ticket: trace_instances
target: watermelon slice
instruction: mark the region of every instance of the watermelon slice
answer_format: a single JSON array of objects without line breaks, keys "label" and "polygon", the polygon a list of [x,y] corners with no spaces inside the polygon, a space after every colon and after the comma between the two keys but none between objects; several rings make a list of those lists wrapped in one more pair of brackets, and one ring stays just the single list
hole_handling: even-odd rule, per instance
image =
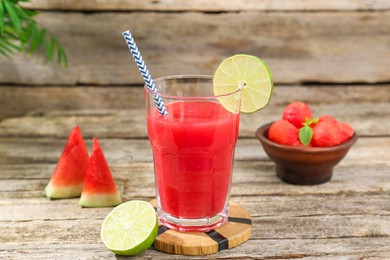
[{"label": "watermelon slice", "polygon": [[80,130],[78,126],[75,126],[69,136],[60,158],[48,184],[45,189],[46,196],[49,198],[66,198],[77,197],[81,194],[89,161],[88,152]]},{"label": "watermelon slice", "polygon": [[105,158],[102,150],[96,138],[93,138],[93,148],[92,153],[90,157],[89,164],[87,171],[85,182],[79,203],[83,207],[106,207],[115,206],[121,203],[121,198],[117,189],[113,178]]}]

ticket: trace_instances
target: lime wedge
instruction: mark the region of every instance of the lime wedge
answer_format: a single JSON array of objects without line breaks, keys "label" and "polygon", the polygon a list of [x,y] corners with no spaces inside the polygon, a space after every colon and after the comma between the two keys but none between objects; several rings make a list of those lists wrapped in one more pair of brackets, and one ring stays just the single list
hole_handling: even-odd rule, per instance
[{"label": "lime wedge", "polygon": [[153,243],[157,235],[158,229],[158,223],[156,213],[153,207],[145,201],[133,200],[122,204],[114,208],[105,218],[101,228],[101,238],[105,246],[110,250],[119,255],[131,255],[133,256],[141,253],[150,247]]},{"label": "lime wedge", "polygon": [[[239,92],[241,95],[241,104],[240,111],[244,113],[252,113],[265,107],[271,98],[273,87],[272,77],[269,69],[265,62],[256,56],[242,54],[238,54],[228,58],[223,61],[215,72],[213,80],[214,95],[217,96],[225,95],[241,89]],[[229,111],[234,113],[236,105],[236,98],[227,96],[219,98],[220,103]]]}]

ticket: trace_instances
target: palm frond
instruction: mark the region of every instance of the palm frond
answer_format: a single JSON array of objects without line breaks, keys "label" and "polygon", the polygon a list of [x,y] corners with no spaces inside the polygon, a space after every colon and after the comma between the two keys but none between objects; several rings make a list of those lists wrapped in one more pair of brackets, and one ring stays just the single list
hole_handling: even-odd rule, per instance
[{"label": "palm frond", "polygon": [[68,63],[66,52],[56,37],[48,32],[45,28],[41,28],[32,17],[38,13],[33,10],[25,9],[17,3],[22,2],[27,2],[30,0],[0,0],[0,56],[4,56],[7,57],[18,52],[24,52],[28,54],[43,57],[48,62],[54,60],[56,56],[57,64],[67,67]]}]

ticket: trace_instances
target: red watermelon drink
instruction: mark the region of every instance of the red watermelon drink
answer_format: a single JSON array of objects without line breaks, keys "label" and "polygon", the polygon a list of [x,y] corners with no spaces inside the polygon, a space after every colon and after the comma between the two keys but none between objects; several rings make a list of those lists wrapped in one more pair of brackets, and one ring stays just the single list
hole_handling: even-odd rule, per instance
[{"label": "red watermelon drink", "polygon": [[[218,97],[214,96],[212,86],[212,77],[206,76],[174,76],[155,80],[158,93],[164,100],[168,115],[162,115],[157,109],[153,100],[153,93],[146,89],[147,121],[149,138],[153,149],[155,176],[157,190],[158,212],[160,223],[171,228],[181,231],[208,231],[223,224],[227,220],[229,191],[231,183],[234,151],[238,134],[239,122],[240,92],[236,91],[230,94]],[[220,99],[230,99],[237,105],[233,110],[230,106],[230,112],[219,103]]]},{"label": "red watermelon drink", "polygon": [[153,81],[140,52],[130,32],[126,31],[122,34],[144,80],[146,93],[145,97],[147,114],[148,132],[152,147],[154,159],[155,179],[157,191],[157,211],[160,223],[168,227],[181,231],[208,231],[221,225],[226,222],[228,215],[228,202],[233,163],[234,151],[238,134],[239,118],[239,112],[252,113],[265,107],[268,103],[272,94],[273,85],[270,71],[264,61],[255,56],[244,54],[237,54],[226,59],[220,64],[213,77],[192,75],[164,77]]}]

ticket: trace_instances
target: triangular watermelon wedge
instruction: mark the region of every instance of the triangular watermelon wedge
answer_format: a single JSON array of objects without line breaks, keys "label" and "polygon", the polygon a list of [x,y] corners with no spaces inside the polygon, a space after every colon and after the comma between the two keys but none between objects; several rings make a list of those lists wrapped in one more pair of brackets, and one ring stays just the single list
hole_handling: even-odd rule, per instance
[{"label": "triangular watermelon wedge", "polygon": [[118,191],[102,150],[96,138],[93,138],[93,146],[92,153],[90,157],[89,164],[83,189],[79,203],[83,207],[106,207],[115,206],[121,203],[121,198]]},{"label": "triangular watermelon wedge", "polygon": [[81,195],[89,160],[88,152],[80,130],[78,126],[75,126],[69,136],[60,158],[48,184],[45,189],[46,196],[49,198],[53,198],[57,199],[62,198],[68,198],[77,197]]}]

